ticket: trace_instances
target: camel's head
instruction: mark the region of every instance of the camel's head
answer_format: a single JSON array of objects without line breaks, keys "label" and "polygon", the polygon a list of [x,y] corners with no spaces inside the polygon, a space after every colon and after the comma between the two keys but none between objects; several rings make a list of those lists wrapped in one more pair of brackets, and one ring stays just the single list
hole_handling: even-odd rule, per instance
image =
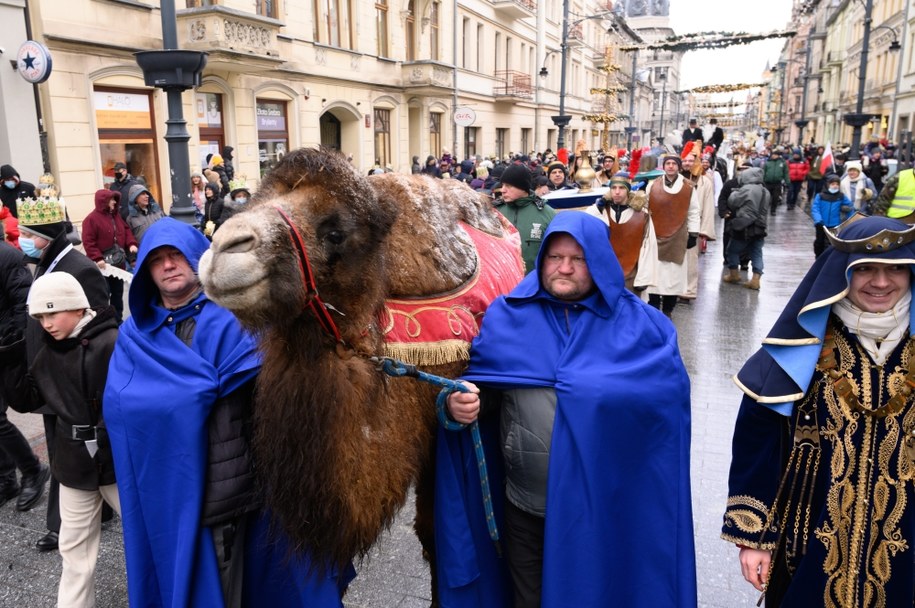
[{"label": "camel's head", "polygon": [[323,301],[346,314],[350,308],[375,306],[367,300],[380,298],[383,292],[382,245],[397,215],[396,209],[379,200],[366,178],[358,175],[342,155],[326,149],[301,149],[290,153],[265,177],[248,211],[232,217],[215,233],[210,250],[201,258],[199,274],[209,298],[234,312],[241,322],[253,330],[260,330],[268,326],[281,327],[300,317],[306,300],[302,269],[292,230],[284,219],[284,213],[300,236],[318,292]]}]

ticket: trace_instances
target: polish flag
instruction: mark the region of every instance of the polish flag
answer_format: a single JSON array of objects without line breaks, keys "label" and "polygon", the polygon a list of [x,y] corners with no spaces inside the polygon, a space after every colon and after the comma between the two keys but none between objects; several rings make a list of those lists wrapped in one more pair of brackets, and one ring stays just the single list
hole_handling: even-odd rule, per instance
[{"label": "polish flag", "polygon": [[[819,169],[821,174],[825,176],[828,170],[832,168],[834,164],[834,160],[833,153],[831,147],[831,143],[828,141],[825,147],[824,153],[821,160]],[[833,170],[829,172],[834,172],[834,168]]]}]

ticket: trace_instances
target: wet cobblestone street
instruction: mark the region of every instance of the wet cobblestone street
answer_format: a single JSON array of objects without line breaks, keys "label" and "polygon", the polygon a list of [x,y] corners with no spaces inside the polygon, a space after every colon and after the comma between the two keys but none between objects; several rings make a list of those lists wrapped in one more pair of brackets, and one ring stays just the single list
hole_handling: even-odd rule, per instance
[{"label": "wet cobblestone street", "polygon": [[[725,501],[732,431],[741,395],[730,379],[763,339],[812,261],[813,226],[808,216],[799,208],[789,212],[782,206],[770,221],[764,254],[765,270],[759,292],[721,282],[722,266],[721,240],[709,243],[707,254],[700,256],[700,285],[698,298],[690,304],[679,304],[672,315],[679,332],[680,349],[691,379],[692,407],[692,458],[691,463],[694,523],[697,556],[699,605],[708,608],[754,607],[759,595],[741,578],[736,548],[718,538]],[[412,531],[412,505],[408,503],[395,523],[359,568],[360,573],[345,598],[348,608],[420,607],[429,605],[428,571]],[[0,509],[0,607],[40,608],[55,606],[61,559],[56,552],[41,554],[33,546],[44,533],[45,497],[33,511],[18,513],[12,500]],[[99,608],[127,606],[121,529],[116,521],[104,532],[98,570]],[[40,415],[9,414],[46,460]]]}]

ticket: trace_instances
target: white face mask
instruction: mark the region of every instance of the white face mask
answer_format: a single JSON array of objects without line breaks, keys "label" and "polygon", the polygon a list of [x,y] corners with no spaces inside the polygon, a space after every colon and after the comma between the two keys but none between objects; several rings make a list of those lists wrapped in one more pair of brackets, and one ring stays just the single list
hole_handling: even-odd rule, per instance
[{"label": "white face mask", "polygon": [[839,187],[835,186],[831,187],[829,187],[828,190],[829,192],[834,194],[839,192]]}]

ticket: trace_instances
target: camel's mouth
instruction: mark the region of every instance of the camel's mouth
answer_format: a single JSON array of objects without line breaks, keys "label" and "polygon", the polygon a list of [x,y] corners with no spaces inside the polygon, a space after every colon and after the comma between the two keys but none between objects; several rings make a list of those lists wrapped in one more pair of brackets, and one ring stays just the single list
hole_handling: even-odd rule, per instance
[{"label": "camel's mouth", "polygon": [[[221,252],[217,254],[212,249],[205,252],[199,262],[199,276],[208,295],[216,301],[221,303],[230,299],[234,300],[246,296],[269,280],[269,269],[255,256],[248,252],[240,253]],[[225,303],[228,308],[233,307]]]}]

